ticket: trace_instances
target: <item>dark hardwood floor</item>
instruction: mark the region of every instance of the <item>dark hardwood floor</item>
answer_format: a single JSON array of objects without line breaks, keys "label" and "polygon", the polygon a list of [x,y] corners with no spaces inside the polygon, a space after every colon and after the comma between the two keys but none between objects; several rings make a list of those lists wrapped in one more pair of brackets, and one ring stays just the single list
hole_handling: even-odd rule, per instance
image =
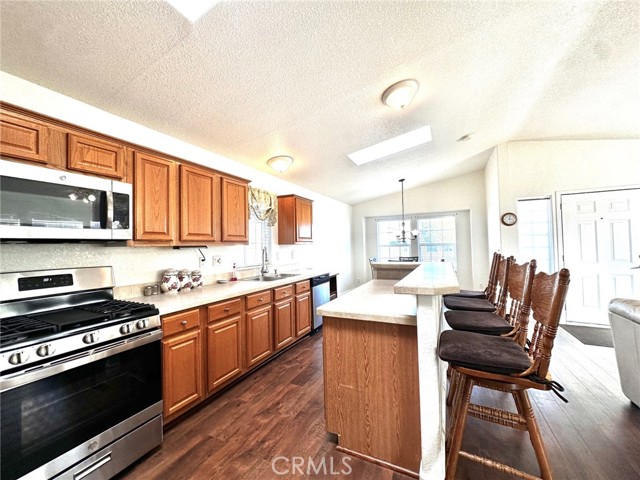
[{"label": "dark hardwood floor", "polygon": [[[385,480],[410,480],[408,477],[335,451],[335,441],[324,429],[322,366],[322,335],[307,338],[235,386],[168,427],[163,444],[120,475],[120,480],[155,479],[192,479],[263,480],[295,478]],[[565,386],[569,403],[565,404],[550,392],[533,392],[531,396],[556,479],[608,479],[623,480],[640,478],[640,410],[629,402],[620,391],[613,348],[587,347],[560,329],[552,361],[553,377]],[[537,474],[537,464],[526,433],[470,418],[462,447],[468,451],[485,453],[493,458]],[[490,480],[510,477],[465,460],[460,461],[457,478]],[[473,399],[482,403],[493,402],[510,405],[509,398],[498,392],[482,392]]]}]

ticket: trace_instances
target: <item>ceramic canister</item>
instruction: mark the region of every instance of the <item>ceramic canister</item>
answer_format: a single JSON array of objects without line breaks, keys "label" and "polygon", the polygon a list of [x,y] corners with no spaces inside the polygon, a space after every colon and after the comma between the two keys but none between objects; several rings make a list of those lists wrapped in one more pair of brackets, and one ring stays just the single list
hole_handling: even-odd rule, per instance
[{"label": "ceramic canister", "polygon": [[183,269],[178,272],[178,279],[180,283],[180,291],[190,291],[192,287],[192,281],[190,271],[186,269]]},{"label": "ceramic canister", "polygon": [[200,270],[193,270],[191,273],[192,288],[200,287],[204,285],[203,284],[202,274]]},{"label": "ceramic canister", "polygon": [[177,293],[179,288],[180,284],[178,277],[178,271],[175,269],[169,269],[164,272],[162,280],[160,287],[163,293]]}]

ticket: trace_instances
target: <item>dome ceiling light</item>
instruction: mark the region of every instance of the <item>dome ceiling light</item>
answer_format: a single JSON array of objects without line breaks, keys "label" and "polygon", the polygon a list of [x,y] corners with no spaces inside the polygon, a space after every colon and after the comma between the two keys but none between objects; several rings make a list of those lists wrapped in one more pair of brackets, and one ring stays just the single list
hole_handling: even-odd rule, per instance
[{"label": "dome ceiling light", "polygon": [[412,101],[418,90],[419,86],[418,82],[413,79],[406,79],[392,85],[385,90],[382,96],[382,102],[388,106],[395,109],[403,109]]},{"label": "dome ceiling light", "polygon": [[282,156],[277,156],[270,158],[267,162],[268,165],[275,170],[281,173],[287,171],[293,162],[293,158],[289,156],[280,155]]}]

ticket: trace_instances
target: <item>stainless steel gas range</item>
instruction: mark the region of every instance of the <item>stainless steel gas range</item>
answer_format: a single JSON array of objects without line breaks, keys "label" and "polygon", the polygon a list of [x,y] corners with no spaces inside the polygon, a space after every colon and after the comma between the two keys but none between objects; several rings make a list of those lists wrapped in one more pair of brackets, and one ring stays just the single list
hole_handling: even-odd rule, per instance
[{"label": "stainless steel gas range", "polygon": [[161,334],[159,312],[153,305],[113,299],[114,277],[112,267],[85,268],[0,274],[0,451],[1,455],[0,476],[3,480],[20,479],[108,479],[162,442]]}]

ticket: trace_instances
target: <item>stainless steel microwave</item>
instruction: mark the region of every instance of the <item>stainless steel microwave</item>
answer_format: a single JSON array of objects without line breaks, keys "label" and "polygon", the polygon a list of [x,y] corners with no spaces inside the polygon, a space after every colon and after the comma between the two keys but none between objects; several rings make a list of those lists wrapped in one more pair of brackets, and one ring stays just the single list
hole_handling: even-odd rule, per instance
[{"label": "stainless steel microwave", "polygon": [[132,238],[132,184],[9,161],[0,159],[0,241],[42,240],[127,240]]}]

